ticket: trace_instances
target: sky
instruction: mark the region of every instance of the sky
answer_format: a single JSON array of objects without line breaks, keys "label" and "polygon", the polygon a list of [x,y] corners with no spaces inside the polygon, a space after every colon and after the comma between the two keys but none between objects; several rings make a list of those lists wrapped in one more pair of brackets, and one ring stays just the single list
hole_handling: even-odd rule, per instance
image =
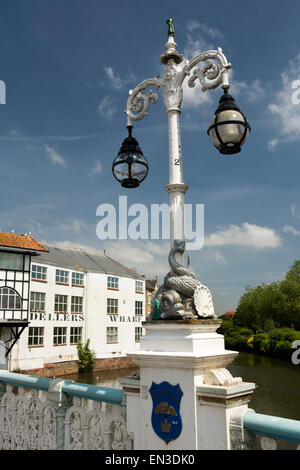
[{"label": "sky", "polygon": [[189,187],[185,201],[190,204],[204,204],[205,242],[202,250],[190,251],[190,265],[199,280],[211,289],[217,314],[235,309],[246,286],[272,282],[283,278],[290,265],[299,257],[300,226],[299,157],[300,125],[300,60],[299,0],[272,0],[244,2],[233,0],[191,0],[187,3],[179,0],[152,0],[151,4],[135,0],[15,0],[2,2],[0,20],[0,79],[6,86],[6,102],[0,106],[0,229],[7,232],[28,233],[43,242],[105,250],[112,257],[150,278],[158,275],[161,283],[168,270],[169,243],[165,240],[98,240],[96,229],[99,218],[96,214],[98,205],[110,203],[118,208],[119,196],[128,196],[128,204],[141,203],[146,205],[168,203],[168,196],[163,187],[168,183],[168,125],[161,91],[157,104],[150,104],[147,117],[134,123],[134,133],[149,163],[149,174],[138,189],[124,190],[112,176],[111,165],[126,134],[125,110],[129,90],[145,79],[164,73],[160,60],[167,38],[167,18],[173,18],[177,49],[187,61],[204,50],[221,48],[232,66],[230,91],[251,125],[251,132],[240,154],[223,157],[213,146],[206,132],[222,92],[221,88],[203,93],[199,83],[192,89],[185,86],[180,122],[184,181]]}]

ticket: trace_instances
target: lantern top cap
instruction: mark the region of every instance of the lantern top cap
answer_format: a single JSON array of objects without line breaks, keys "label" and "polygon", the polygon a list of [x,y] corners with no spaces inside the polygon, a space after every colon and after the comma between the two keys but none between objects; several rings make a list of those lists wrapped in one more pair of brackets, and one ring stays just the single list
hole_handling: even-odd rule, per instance
[{"label": "lantern top cap", "polygon": [[133,126],[128,124],[127,128],[128,132],[128,136],[123,140],[121,147],[118,153],[118,155],[128,152],[136,152],[142,155],[143,155],[142,151],[137,140],[132,136],[132,132]]},{"label": "lantern top cap", "polygon": [[219,105],[217,111],[216,109],[216,114],[222,111],[229,110],[235,110],[241,112],[238,106],[236,105],[235,100],[229,93],[228,90],[228,88],[224,88],[224,93],[221,97],[219,101]]}]

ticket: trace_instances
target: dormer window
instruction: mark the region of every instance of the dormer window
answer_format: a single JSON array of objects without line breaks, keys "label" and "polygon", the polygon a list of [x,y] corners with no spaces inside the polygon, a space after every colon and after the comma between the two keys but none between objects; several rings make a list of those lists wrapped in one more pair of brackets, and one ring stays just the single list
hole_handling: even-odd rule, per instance
[{"label": "dormer window", "polygon": [[0,252],[0,269],[10,270],[15,271],[22,271],[24,267],[24,256],[23,254],[7,252]]}]

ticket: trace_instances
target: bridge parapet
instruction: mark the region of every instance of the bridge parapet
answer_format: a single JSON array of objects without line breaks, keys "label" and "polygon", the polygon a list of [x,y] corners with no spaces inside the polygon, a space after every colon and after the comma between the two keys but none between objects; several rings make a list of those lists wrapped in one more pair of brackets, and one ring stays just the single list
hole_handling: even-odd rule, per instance
[{"label": "bridge parapet", "polygon": [[133,436],[127,432],[124,396],[123,390],[73,382],[69,380],[55,379],[50,379],[0,371],[0,450],[111,450],[122,450],[133,449]]}]

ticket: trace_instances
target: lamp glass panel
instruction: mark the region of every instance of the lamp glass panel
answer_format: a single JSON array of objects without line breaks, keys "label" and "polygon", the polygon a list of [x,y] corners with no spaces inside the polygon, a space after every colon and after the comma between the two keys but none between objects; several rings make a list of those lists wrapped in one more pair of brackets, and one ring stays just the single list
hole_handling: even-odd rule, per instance
[{"label": "lamp glass panel", "polygon": [[245,125],[243,124],[240,125],[236,123],[232,123],[222,124],[223,121],[241,121],[241,123],[245,123],[244,118],[240,112],[233,110],[227,110],[223,111],[219,114],[217,123],[218,125],[218,131],[223,142],[226,143],[239,143],[244,135]]},{"label": "lamp glass panel", "polygon": [[115,165],[113,170],[115,177],[120,181],[121,181],[129,177],[129,173],[128,164],[126,163],[121,163],[117,165]]}]

